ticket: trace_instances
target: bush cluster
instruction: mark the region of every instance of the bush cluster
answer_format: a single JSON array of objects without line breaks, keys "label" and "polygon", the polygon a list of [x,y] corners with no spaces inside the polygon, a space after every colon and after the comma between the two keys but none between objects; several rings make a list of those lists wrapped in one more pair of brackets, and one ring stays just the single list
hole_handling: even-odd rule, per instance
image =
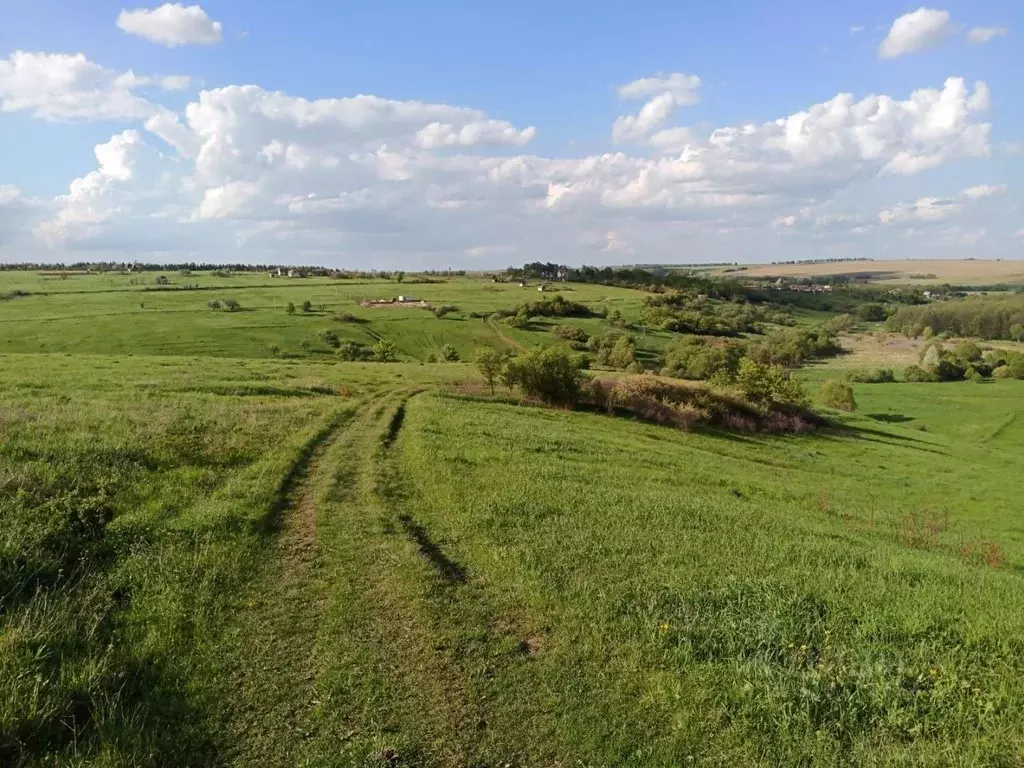
[{"label": "bush cluster", "polygon": [[697,380],[709,380],[716,377],[723,377],[729,380],[734,380],[746,347],[742,342],[699,336],[687,336],[671,344],[667,349],[663,374],[675,378]]},{"label": "bush cluster", "polygon": [[598,363],[605,367],[636,372],[641,372],[643,369],[637,358],[637,339],[632,335],[616,331],[608,331],[598,336],[591,337],[585,347],[596,354]]},{"label": "bush cluster", "polygon": [[765,323],[792,325],[794,321],[789,312],[767,305],[756,305],[738,298],[731,301],[713,300],[706,295],[680,291],[669,291],[647,297],[641,316],[642,323],[647,326],[673,332],[710,335],[733,336],[743,333],[763,333]]},{"label": "bush cluster", "polygon": [[851,372],[848,376],[849,381],[856,383],[874,384],[883,383],[891,383],[896,381],[895,375],[892,369],[884,368],[877,369]]},{"label": "bush cluster", "polygon": [[580,344],[585,344],[589,339],[588,334],[581,328],[574,325],[565,324],[552,327],[552,333],[559,338]]},{"label": "bush cluster", "polygon": [[735,430],[782,432],[801,432],[826,424],[821,417],[801,406],[782,402],[754,402],[732,394],[726,394],[704,386],[675,383],[647,374],[612,381],[591,379],[585,387],[585,402],[612,412],[625,411],[643,419],[688,429],[698,424],[707,424]]},{"label": "bush cluster", "polygon": [[758,363],[779,365],[789,368],[796,368],[811,360],[835,356],[840,354],[842,350],[835,337],[834,333],[826,327],[808,330],[792,330],[773,334],[750,346],[746,355]]}]

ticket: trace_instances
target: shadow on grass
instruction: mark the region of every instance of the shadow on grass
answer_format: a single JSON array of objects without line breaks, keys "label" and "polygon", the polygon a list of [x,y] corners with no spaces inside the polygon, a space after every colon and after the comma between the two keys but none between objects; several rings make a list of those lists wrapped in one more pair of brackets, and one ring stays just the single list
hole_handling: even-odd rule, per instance
[{"label": "shadow on grass", "polygon": [[914,421],[914,417],[909,417],[902,414],[867,414],[866,417],[877,421],[886,423],[899,424]]},{"label": "shadow on grass", "polygon": [[468,579],[468,574],[464,566],[448,557],[443,550],[430,536],[428,531],[408,514],[403,512],[398,518],[406,532],[417,545],[420,552],[430,563],[446,583],[453,584],[465,584]]}]

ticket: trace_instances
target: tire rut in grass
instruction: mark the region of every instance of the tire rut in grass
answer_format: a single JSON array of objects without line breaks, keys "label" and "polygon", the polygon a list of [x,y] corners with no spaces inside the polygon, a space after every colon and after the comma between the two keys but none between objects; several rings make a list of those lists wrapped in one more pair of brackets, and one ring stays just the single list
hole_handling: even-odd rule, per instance
[{"label": "tire rut in grass", "polygon": [[271,512],[270,527],[278,534],[267,554],[267,564],[253,585],[227,651],[235,654],[236,676],[228,746],[234,765],[293,766],[303,741],[310,736],[310,715],[316,699],[315,688],[318,664],[315,653],[318,628],[326,600],[320,577],[321,560],[317,539],[317,489],[324,475],[323,459],[342,433],[350,413],[343,413],[333,418],[303,447],[283,479]]},{"label": "tire rut in grass", "polygon": [[[472,678],[460,656],[459,639],[466,627],[460,595],[471,586],[468,570],[444,551],[440,540],[412,515],[409,508],[415,505],[415,494],[402,474],[401,456],[396,443],[406,421],[408,402],[414,394],[400,403],[388,420],[374,463],[373,503],[380,510],[388,536],[383,542],[388,570],[373,582],[377,607],[375,632],[389,651],[395,675],[403,679],[401,685],[408,693],[403,708],[414,702],[413,708],[405,714],[414,754],[397,751],[398,757],[427,765],[474,764],[487,716],[473,689]],[[399,543],[394,534],[403,534],[415,547]],[[427,574],[418,560],[430,566]]]}]

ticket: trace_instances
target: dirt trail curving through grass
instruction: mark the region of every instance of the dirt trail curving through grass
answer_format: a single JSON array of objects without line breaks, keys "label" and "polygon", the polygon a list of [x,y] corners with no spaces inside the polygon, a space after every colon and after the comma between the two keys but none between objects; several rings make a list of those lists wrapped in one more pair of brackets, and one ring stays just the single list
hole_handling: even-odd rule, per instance
[{"label": "dirt trail curving through grass", "polygon": [[301,741],[309,734],[316,670],[315,642],[325,603],[324,585],[319,575],[322,562],[317,540],[316,523],[318,508],[316,488],[324,482],[326,470],[324,458],[337,443],[344,440],[351,411],[332,416],[307,444],[282,482],[272,513],[271,525],[278,531],[264,568],[241,605],[240,619],[231,638],[231,652],[235,654],[235,694],[227,751],[238,765],[294,766]]},{"label": "dirt trail curving through grass", "polygon": [[525,349],[524,345],[510,336],[506,335],[500,327],[500,324],[491,319],[487,319],[486,323],[500,340],[505,344],[516,349]]}]

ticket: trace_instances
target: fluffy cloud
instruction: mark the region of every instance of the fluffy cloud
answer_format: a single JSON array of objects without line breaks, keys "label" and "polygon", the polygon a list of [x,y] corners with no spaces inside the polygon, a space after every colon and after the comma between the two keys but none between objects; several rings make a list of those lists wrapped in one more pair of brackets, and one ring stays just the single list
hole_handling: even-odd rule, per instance
[{"label": "fluffy cloud", "polygon": [[613,126],[612,133],[614,141],[623,142],[641,140],[655,128],[663,123],[681,106],[686,106],[698,103],[701,81],[698,76],[674,73],[666,76],[662,75],[639,79],[617,88],[620,99],[637,99],[650,97],[637,114],[618,117]]},{"label": "fluffy cloud", "polygon": [[464,124],[458,128],[449,123],[432,122],[416,133],[416,145],[424,149],[432,149],[457,146],[468,147],[481,145],[522,147],[529,143],[536,135],[536,129],[532,126],[522,130],[517,129],[506,121],[492,120],[478,120]]},{"label": "fluffy cloud", "polygon": [[878,216],[879,220],[884,224],[888,224],[904,222],[936,222],[944,220],[957,213],[962,209],[961,204],[953,200],[944,200],[939,198],[927,197],[908,204],[898,204],[892,208],[881,211]]},{"label": "fluffy cloud", "polygon": [[626,100],[639,99],[667,92],[673,95],[679,105],[691,105],[699,102],[699,89],[701,85],[701,80],[698,76],[679,73],[638,79],[618,88],[619,98]]},{"label": "fluffy cloud", "polygon": [[915,11],[901,16],[894,21],[888,34],[879,47],[879,57],[884,58],[896,58],[907,54],[921,52],[938,44],[948,36],[951,30],[951,15],[946,11],[921,7]]},{"label": "fluffy cloud", "polygon": [[[655,260],[673,257],[673,244],[685,240],[696,253],[734,248],[757,253],[772,225],[795,235],[786,241],[798,250],[800,233],[808,233],[827,256],[844,256],[825,237],[859,236],[879,228],[879,217],[829,208],[830,197],[890,173],[907,174],[989,152],[989,127],[980,114],[990,99],[987,86],[950,78],[941,88],[918,90],[902,100],[880,95],[861,98],[845,94],[776,120],[715,128],[650,128],[661,123],[657,112],[644,120],[650,155],[612,152],[581,157],[547,157],[518,150],[537,134],[473,108],[366,96],[309,100],[251,85],[202,90],[182,113],[148,104],[139,119],[148,135],[128,130],[96,148],[98,169],[76,181],[34,232],[39,241],[57,249],[125,247],[126,242],[160,250],[275,260],[365,262],[369,258],[404,267],[500,260],[503,254],[523,253],[574,261],[613,261],[633,252]],[[628,97],[681,103],[698,83],[673,75],[637,81],[622,88]],[[942,200],[905,210],[895,207],[890,219],[926,217]]]},{"label": "fluffy cloud", "polygon": [[154,106],[144,98],[136,94],[137,90],[150,86],[166,90],[180,90],[188,87],[191,79],[181,76],[140,76],[131,71],[120,73],[92,62],[82,54],[57,54],[16,51],[6,59],[0,59],[0,110],[7,112],[27,111],[37,117],[49,120],[133,120],[146,118],[154,112]]},{"label": "fluffy cloud", "polygon": [[211,20],[204,10],[198,5],[184,6],[178,3],[167,3],[154,9],[122,10],[118,17],[117,26],[125,32],[168,47],[173,47],[191,44],[209,45],[219,43],[222,39],[222,26],[220,22]]},{"label": "fluffy cloud", "polygon": [[137,130],[128,130],[114,136],[107,142],[96,146],[95,153],[99,166],[97,170],[73,181],[70,186],[69,194],[59,199],[60,209],[56,216],[39,224],[35,230],[38,237],[52,246],[70,239],[85,239],[98,233],[101,225],[120,210],[112,194],[118,184],[132,179],[136,153],[141,143],[141,136]]},{"label": "fluffy cloud", "polygon": [[1004,185],[997,186],[985,185],[980,185],[963,190],[962,195],[969,200],[977,200],[997,195],[1005,194],[1008,188]]},{"label": "fluffy cloud", "polygon": [[913,203],[901,203],[880,212],[878,218],[884,224],[916,222],[921,223],[932,223],[942,221],[964,211],[964,202],[973,203],[994,196],[1004,194],[1007,190],[1006,186],[981,185],[964,189],[957,199],[943,199],[932,197],[922,198]]},{"label": "fluffy cloud", "polygon": [[17,186],[5,184],[0,184],[0,205],[7,205],[18,199],[21,195],[21,191]]},{"label": "fluffy cloud", "polygon": [[971,29],[968,33],[967,40],[973,44],[985,44],[997,37],[1009,34],[1009,29],[1004,27],[979,27]]}]

